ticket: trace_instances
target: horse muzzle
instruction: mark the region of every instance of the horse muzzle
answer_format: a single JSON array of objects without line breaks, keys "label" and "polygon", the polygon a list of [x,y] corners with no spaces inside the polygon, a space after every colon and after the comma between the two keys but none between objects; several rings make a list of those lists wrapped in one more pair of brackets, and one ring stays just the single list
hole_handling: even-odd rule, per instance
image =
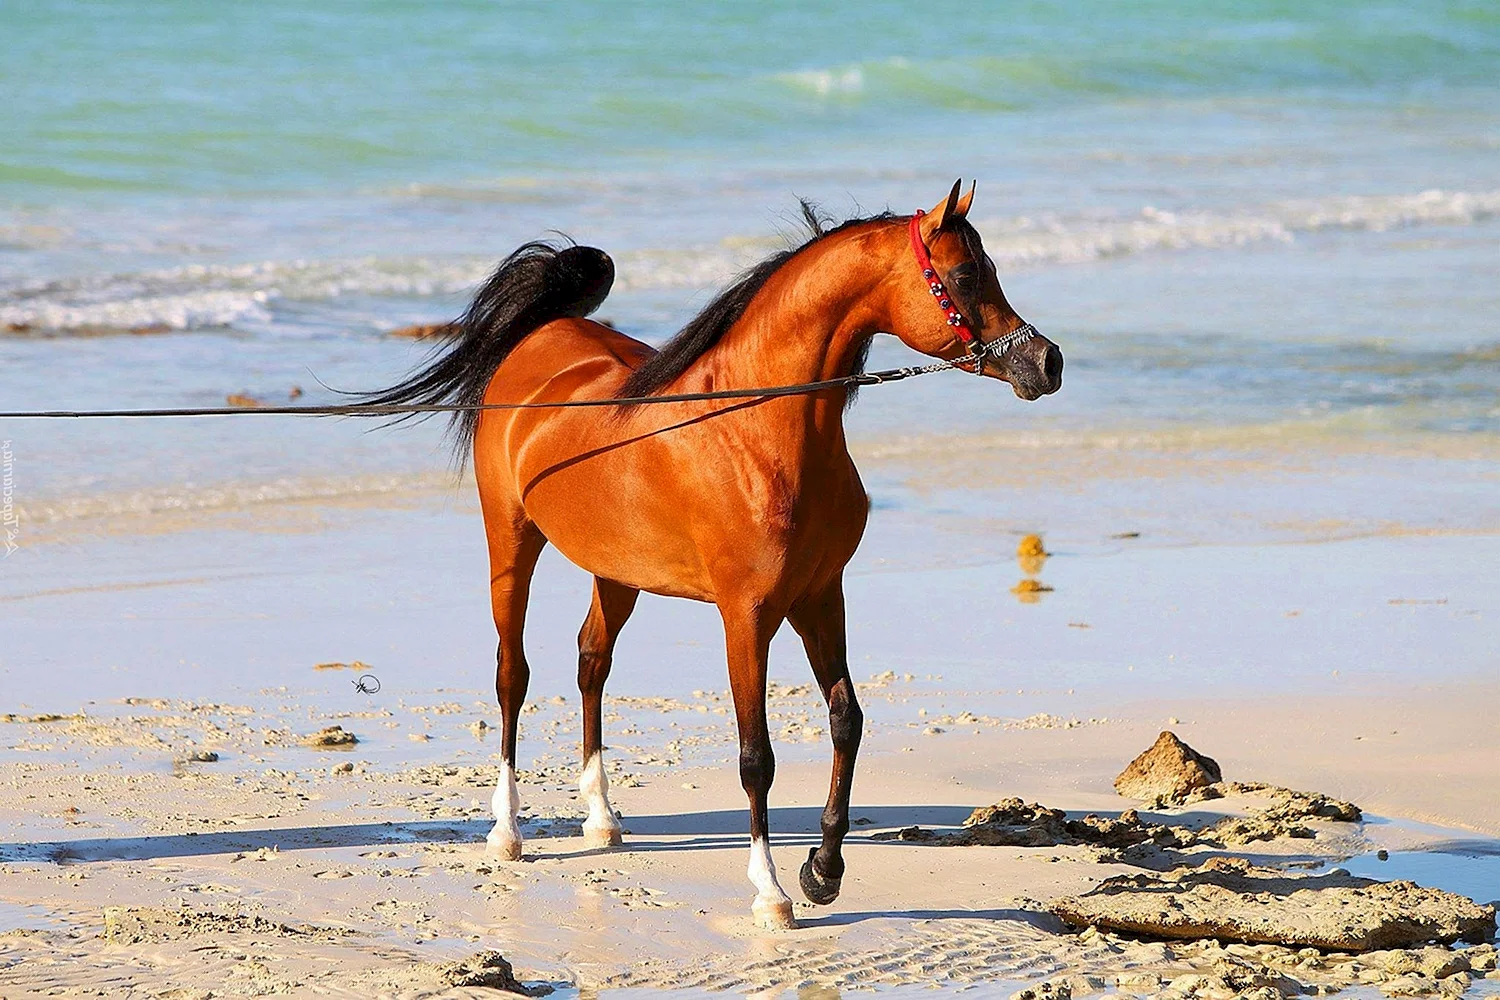
[{"label": "horse muzzle", "polygon": [[1061,388],[1064,362],[1061,350],[1045,337],[1037,336],[1007,352],[1002,358],[1000,377],[1011,384],[1015,395],[1024,400],[1030,401],[1056,392]]}]

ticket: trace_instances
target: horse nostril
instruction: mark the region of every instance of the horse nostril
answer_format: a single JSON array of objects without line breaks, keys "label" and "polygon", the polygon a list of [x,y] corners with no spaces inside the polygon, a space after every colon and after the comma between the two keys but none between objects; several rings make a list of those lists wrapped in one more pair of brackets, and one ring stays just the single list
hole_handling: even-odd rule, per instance
[{"label": "horse nostril", "polygon": [[1063,354],[1055,344],[1049,346],[1045,355],[1043,363],[1043,372],[1049,385],[1056,386],[1060,384],[1064,365]]}]

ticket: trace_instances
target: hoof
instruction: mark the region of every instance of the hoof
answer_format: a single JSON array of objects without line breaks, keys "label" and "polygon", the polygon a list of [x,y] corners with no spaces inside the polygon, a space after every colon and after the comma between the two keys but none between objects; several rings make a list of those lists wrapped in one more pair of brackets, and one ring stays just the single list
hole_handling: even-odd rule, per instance
[{"label": "hoof", "polygon": [[583,835],[586,849],[605,849],[622,845],[622,829],[618,826],[599,828],[591,828],[586,825],[583,829]]},{"label": "hoof", "polygon": [[503,838],[492,832],[486,837],[486,854],[498,860],[511,861],[519,861],[522,857],[522,841],[518,839]]},{"label": "hoof", "polygon": [[766,901],[757,897],[751,907],[757,926],[769,930],[780,930],[795,929],[797,925],[793,915],[792,902],[788,899]]},{"label": "hoof", "polygon": [[801,867],[799,875],[800,886],[805,897],[814,904],[826,905],[836,900],[841,890],[841,878],[826,877],[818,873],[813,864],[813,859],[816,853],[816,848],[810,850],[808,858]]}]

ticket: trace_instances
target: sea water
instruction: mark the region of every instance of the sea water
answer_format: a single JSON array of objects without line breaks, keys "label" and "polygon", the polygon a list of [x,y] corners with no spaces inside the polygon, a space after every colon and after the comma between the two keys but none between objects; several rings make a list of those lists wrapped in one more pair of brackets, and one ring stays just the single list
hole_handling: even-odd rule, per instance
[{"label": "sea water", "polygon": [[[865,391],[849,422],[864,454],[940,454],[956,440],[987,442],[989,468],[1065,446],[1120,454],[1153,449],[1329,446],[1343,455],[1402,441],[1418,454],[1459,455],[1464,483],[1440,504],[1459,527],[1490,523],[1500,398],[1500,9],[1483,2],[1015,4],[948,10],[905,0],[861,4],[515,3],[221,4],[39,1],[0,8],[0,409],[221,405],[229,393],[314,403],[394,381],[430,348],[386,335],[393,327],[454,317],[492,264],[520,242],[560,230],[614,254],[620,277],[601,314],[652,343],[671,335],[732,273],[797,236],[797,198],[813,198],[831,217],[932,206],[959,175],[980,181],[973,215],[1015,306],[1062,346],[1068,361],[1063,392],[1027,405],[1001,385],[951,374]],[[439,422],[377,432],[361,422],[258,417],[185,421],[8,422],[1,430],[14,457],[16,507],[36,526],[135,510],[234,507],[277,499],[401,491],[450,480]],[[878,504],[924,502],[877,464],[869,477]],[[911,352],[883,337],[871,366],[910,363]],[[1425,493],[1391,517],[1433,510]]]}]

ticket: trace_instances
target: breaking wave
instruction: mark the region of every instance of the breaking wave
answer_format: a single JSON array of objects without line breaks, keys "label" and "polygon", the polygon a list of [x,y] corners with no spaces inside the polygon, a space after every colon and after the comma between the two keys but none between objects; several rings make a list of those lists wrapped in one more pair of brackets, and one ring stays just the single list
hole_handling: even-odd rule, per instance
[{"label": "breaking wave", "polygon": [[1268,241],[1291,242],[1298,234],[1337,230],[1381,232],[1416,225],[1468,225],[1500,216],[1500,191],[1458,192],[1430,190],[1413,195],[1351,196],[1275,203],[1242,213],[1170,212],[1147,206],[1134,216],[1080,221],[1048,216],[978,222],[990,254],[999,265],[1081,262],[1150,251],[1233,247]]},{"label": "breaking wave", "polygon": [[485,261],[445,261],[422,258],[363,257],[348,259],[278,261],[228,265],[192,265],[139,273],[105,274],[0,287],[0,325],[14,332],[41,331],[137,330],[158,327],[188,329],[269,322],[274,302],[328,300],[349,295],[424,296],[463,292],[485,276]]},{"label": "breaking wave", "polygon": [[[356,258],[192,265],[152,271],[0,285],[0,331],[53,334],[262,326],[274,322],[278,302],[326,302],[345,296],[426,297],[463,294],[485,276],[494,261],[487,257],[362,257]],[[1500,217],[1500,190],[1473,192],[1430,190],[1412,194],[1334,197],[1273,203],[1238,212],[1173,212],[1147,206],[1132,215],[1026,216],[978,220],[990,253],[1001,269],[1084,262],[1141,253],[1236,247],[1274,241],[1291,242],[1299,235],[1338,230],[1378,232],[1419,225],[1468,225]],[[619,290],[702,288],[719,284],[775,245],[768,239],[740,238],[705,247],[629,250],[616,253]]]}]

